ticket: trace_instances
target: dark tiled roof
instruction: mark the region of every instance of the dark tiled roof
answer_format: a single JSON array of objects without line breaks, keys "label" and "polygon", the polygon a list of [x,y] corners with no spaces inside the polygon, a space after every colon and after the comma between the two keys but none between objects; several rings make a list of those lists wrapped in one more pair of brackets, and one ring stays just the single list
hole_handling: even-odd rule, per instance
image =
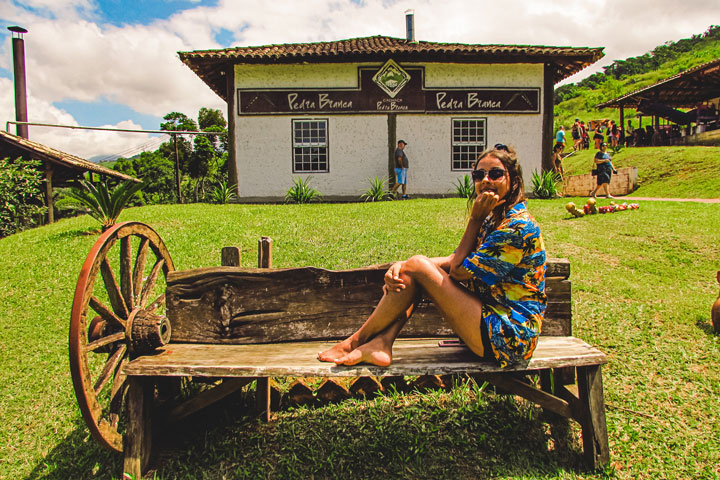
[{"label": "dark tiled roof", "polygon": [[644,101],[659,103],[677,108],[691,108],[700,102],[720,96],[720,58],[713,60],[689,69],[644,88],[634,91],[598,105],[599,108],[616,107],[637,108]]},{"label": "dark tiled roof", "polygon": [[602,48],[533,46],[521,45],[488,45],[428,42],[424,41],[409,42],[404,39],[384,36],[374,36],[329,42],[288,44],[179,52],[180,59],[208,84],[221,98],[226,98],[226,80],[223,73],[235,64],[266,64],[312,62],[322,63],[345,62],[384,62],[390,55],[395,61],[406,62],[489,63],[549,63],[554,70],[554,79],[556,83],[590,65],[604,56]]},{"label": "dark tiled roof", "polygon": [[[88,171],[125,180],[131,180],[139,182],[139,179],[105,167],[81,158],[7,132],[0,130],[0,143],[5,143],[9,146],[29,153],[31,157],[49,161],[54,164],[75,170]],[[5,150],[0,147],[0,151]]]}]

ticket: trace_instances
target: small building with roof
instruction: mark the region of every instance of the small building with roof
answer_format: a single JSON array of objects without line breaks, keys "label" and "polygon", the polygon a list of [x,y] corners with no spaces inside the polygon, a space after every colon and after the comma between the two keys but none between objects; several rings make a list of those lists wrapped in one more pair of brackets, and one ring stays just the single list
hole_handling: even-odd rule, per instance
[{"label": "small building with roof", "polygon": [[553,137],[553,85],[602,58],[602,48],[456,44],[416,41],[409,39],[375,36],[328,42],[276,45],[179,52],[180,59],[228,104],[230,181],[236,180],[240,202],[281,200],[296,178],[312,176],[311,184],[329,200],[357,200],[370,186],[369,179],[386,177],[393,183],[394,153],[400,138],[409,144],[405,151],[409,159],[408,194],[420,196],[440,196],[454,194],[456,180],[469,173],[478,153],[499,142],[516,148],[528,186],[533,172],[549,166]]},{"label": "small building with roof", "polygon": [[0,130],[0,158],[18,159],[17,158],[40,160],[44,175],[46,188],[44,193],[48,210],[48,222],[52,224],[54,220],[53,201],[53,188],[68,186],[78,179],[82,178],[85,173],[89,172],[121,180],[141,181],[136,178],[102,166],[92,162],[10,133]]}]

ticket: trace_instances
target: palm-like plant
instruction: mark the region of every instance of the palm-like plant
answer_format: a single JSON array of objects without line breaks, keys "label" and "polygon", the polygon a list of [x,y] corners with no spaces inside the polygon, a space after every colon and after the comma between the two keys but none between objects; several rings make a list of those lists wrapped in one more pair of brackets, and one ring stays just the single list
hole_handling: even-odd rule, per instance
[{"label": "palm-like plant", "polygon": [[551,170],[547,170],[540,173],[534,171],[532,177],[533,193],[536,198],[545,199],[553,198],[558,195],[558,190],[557,186],[561,179],[560,175]]},{"label": "palm-like plant", "polygon": [[300,176],[294,180],[294,185],[288,189],[285,198],[286,202],[294,201],[295,203],[302,204],[307,203],[314,199],[319,199],[323,196],[319,191],[309,185],[311,176],[308,176],[304,181]]},{"label": "palm-like plant", "polygon": [[474,183],[471,179],[470,175],[467,174],[462,177],[457,179],[454,185],[457,193],[459,197],[465,198],[469,198],[473,193],[475,189]]},{"label": "palm-like plant", "polygon": [[226,204],[237,196],[235,192],[234,185],[228,185],[228,181],[223,181],[216,186],[214,190],[210,193],[210,197],[213,202],[221,204]]},{"label": "palm-like plant", "polygon": [[361,196],[366,202],[369,201],[373,202],[383,200],[389,196],[389,192],[385,190],[386,177],[380,178],[376,177],[373,179],[367,179],[370,183],[370,188],[363,194]]},{"label": "palm-like plant", "polygon": [[129,180],[124,180],[115,187],[110,187],[106,181],[95,181],[89,178],[78,181],[82,188],[72,187],[64,192],[68,201],[63,202],[68,208],[87,213],[101,223],[103,232],[114,225],[122,211],[129,203],[137,192],[142,188],[143,184]]}]

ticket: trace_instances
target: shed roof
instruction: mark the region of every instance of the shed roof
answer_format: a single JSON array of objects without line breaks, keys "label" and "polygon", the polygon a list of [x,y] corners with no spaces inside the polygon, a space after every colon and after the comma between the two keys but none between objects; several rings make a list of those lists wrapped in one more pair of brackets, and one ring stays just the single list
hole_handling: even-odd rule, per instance
[{"label": "shed roof", "polygon": [[390,54],[395,61],[404,62],[479,63],[549,63],[554,71],[554,79],[556,83],[592,64],[604,56],[603,48],[512,45],[489,45],[429,42],[423,41],[409,42],[405,39],[378,35],[330,42],[324,42],[255,46],[185,52],[178,52],[180,59],[221,97],[227,101],[225,72],[234,64],[266,64],[315,62],[320,63],[363,62],[384,62]]},{"label": "shed roof", "polygon": [[650,86],[629,93],[598,105],[599,108],[614,107],[637,108],[642,101],[658,103],[677,108],[691,108],[705,100],[720,97],[720,58],[702,64],[660,81]]},{"label": "shed roof", "polygon": [[[85,173],[84,172],[88,171],[117,178],[124,180],[140,181],[139,179],[105,167],[81,158],[7,132],[0,130],[0,157],[8,157],[13,158],[19,156],[27,156],[49,162],[65,170],[72,170]],[[67,174],[62,176],[68,178],[72,176]]]}]

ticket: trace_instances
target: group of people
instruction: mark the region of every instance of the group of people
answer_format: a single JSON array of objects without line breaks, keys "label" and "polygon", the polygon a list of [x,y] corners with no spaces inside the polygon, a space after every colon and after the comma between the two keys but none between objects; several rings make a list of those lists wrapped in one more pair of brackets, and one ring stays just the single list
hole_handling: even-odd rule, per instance
[{"label": "group of people", "polygon": [[[619,126],[614,120],[590,121],[587,126],[584,121],[577,118],[571,128],[572,146],[573,151],[584,150],[589,149],[590,141],[590,133],[592,133],[592,139],[597,150],[603,142],[608,143],[614,147],[624,142],[624,134],[622,126]],[[565,126],[561,125],[556,135],[555,149],[558,149],[561,154],[564,151],[568,142],[566,138]]]}]

